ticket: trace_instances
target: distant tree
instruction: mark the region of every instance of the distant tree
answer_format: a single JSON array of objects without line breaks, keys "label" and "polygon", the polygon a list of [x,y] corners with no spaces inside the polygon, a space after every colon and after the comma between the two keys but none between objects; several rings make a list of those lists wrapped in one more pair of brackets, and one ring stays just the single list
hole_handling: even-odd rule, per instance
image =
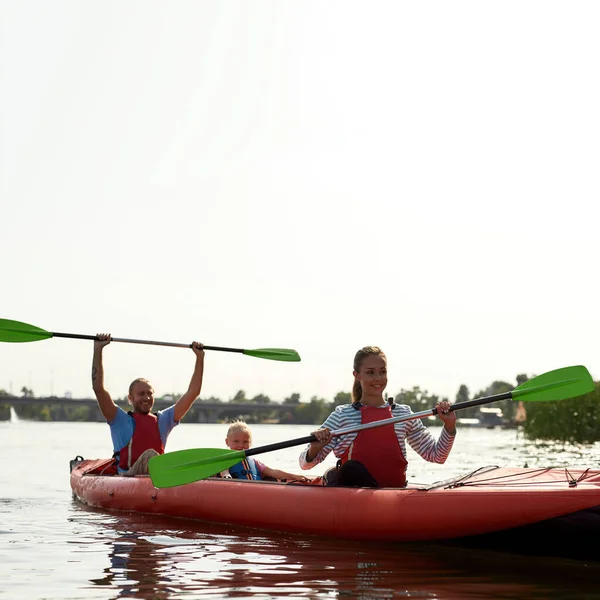
[{"label": "distant tree", "polygon": [[[457,414],[457,418],[479,418],[479,407],[468,407],[470,408],[461,409]],[[469,390],[466,385],[462,384],[459,388],[455,398],[456,402],[463,402],[471,400]]]},{"label": "distant tree", "polygon": [[516,376],[517,386],[519,386],[521,385],[530,379],[526,374],[519,374]]},{"label": "distant tree", "polygon": [[[9,405],[7,404],[2,404],[1,399],[0,402],[0,420],[6,420],[10,419],[10,412]],[[9,396],[9,395],[5,390],[0,388],[0,399],[3,397]]]},{"label": "distant tree", "polygon": [[263,394],[259,394],[257,395],[251,399],[251,402],[257,404],[269,404],[272,400],[267,396]]},{"label": "distant tree", "polygon": [[[491,396],[502,394],[513,390],[515,386],[505,381],[495,381],[485,389],[481,390],[475,397],[476,398]],[[511,400],[504,400],[496,403],[496,406],[502,410],[503,416],[507,421],[512,421],[516,408],[516,403]]]},{"label": "distant tree", "polygon": [[324,399],[313,396],[309,403],[299,403],[294,409],[294,417],[296,422],[308,424],[319,424],[323,422],[330,412]]},{"label": "distant tree", "polygon": [[32,389],[26,388],[28,387],[23,386],[21,389],[22,396],[28,398],[32,398],[34,397],[34,393]]},{"label": "distant tree", "polygon": [[514,385],[510,383],[503,381],[494,381],[489,387],[487,391],[488,395],[492,395],[501,394],[514,389]]},{"label": "distant tree", "polygon": [[333,402],[331,406],[331,410],[338,406],[351,403],[351,393],[339,391],[335,396]]},{"label": "distant tree", "polygon": [[289,411],[291,412],[287,412],[284,414],[280,415],[279,423],[282,424],[291,424],[296,423],[296,421],[293,412]]},{"label": "distant tree", "polygon": [[533,439],[558,440],[565,442],[591,444],[600,441],[600,382],[596,382],[594,391],[576,398],[556,402],[533,402],[527,403],[527,419],[524,425],[524,432],[527,437]]},{"label": "distant tree", "polygon": [[241,404],[249,402],[248,401],[244,390],[238,390],[238,391],[232,399],[231,402],[233,403],[237,403]]},{"label": "distant tree", "polygon": [[203,399],[201,399],[201,402],[204,402],[214,404],[219,404],[223,402],[221,399],[213,396],[211,396],[211,397]]},{"label": "distant tree", "polygon": [[414,412],[418,412],[432,408],[435,404],[439,396],[430,396],[426,390],[422,390],[418,385],[409,390],[402,389],[395,397],[395,401],[400,404],[406,404],[410,406]]},{"label": "distant tree", "polygon": [[301,397],[299,393],[292,393],[289,397],[285,398],[283,403],[286,404],[299,404],[300,402],[300,397]]},{"label": "distant tree", "polygon": [[463,384],[459,387],[459,389],[456,395],[456,402],[464,402],[470,400],[469,390],[467,386]]}]

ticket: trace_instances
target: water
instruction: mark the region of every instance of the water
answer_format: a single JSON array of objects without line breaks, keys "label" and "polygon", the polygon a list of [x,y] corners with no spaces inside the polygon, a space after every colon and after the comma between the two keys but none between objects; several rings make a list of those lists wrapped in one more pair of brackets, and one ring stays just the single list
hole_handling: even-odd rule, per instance
[{"label": "water", "polygon": [[[454,599],[496,598],[583,599],[599,598],[600,563],[525,556],[515,554],[457,548],[434,544],[370,544],[272,533],[167,518],[93,510],[71,499],[68,462],[79,453],[86,458],[105,457],[109,446],[108,426],[100,423],[36,423],[21,421],[0,423],[0,449],[4,460],[0,478],[0,599],[25,598],[34,600],[109,599],[334,598],[369,599],[402,598],[431,598]],[[411,452],[409,466],[410,480],[425,483],[445,479],[490,463],[502,466],[599,466],[600,446],[576,447],[527,443],[515,431],[462,429],[447,465],[430,465]],[[168,449],[223,446],[226,428],[222,425],[183,424],[173,431]],[[305,426],[262,425],[253,427],[256,446],[306,435],[311,430]],[[261,455],[266,464],[297,472],[298,447]],[[313,471],[317,475],[333,462]]]}]

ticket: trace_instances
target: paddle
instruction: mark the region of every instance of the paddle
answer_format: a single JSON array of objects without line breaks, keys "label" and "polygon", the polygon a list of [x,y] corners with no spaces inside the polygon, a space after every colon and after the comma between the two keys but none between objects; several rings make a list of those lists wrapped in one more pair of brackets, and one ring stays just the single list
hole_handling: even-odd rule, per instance
[{"label": "paddle", "polygon": [[[77,334],[50,332],[32,325],[8,319],[0,319],[0,342],[31,342],[56,337],[90,340],[96,340],[98,336]],[[271,348],[253,349],[253,350],[203,345],[205,350],[210,350],[241,353],[245,355],[265,359],[292,362],[297,362],[301,360],[299,355],[294,349]],[[110,337],[112,341],[117,342],[189,348],[190,344],[142,340]]]},{"label": "paddle", "polygon": [[[149,470],[154,486],[158,488],[172,487],[207,478],[236,464],[249,456],[309,443],[316,441],[314,435],[303,437],[250,449],[245,451],[235,451],[220,449],[189,449],[168,453],[151,458],[149,462]],[[587,369],[583,366],[572,366],[551,371],[533,378],[509,392],[458,403],[451,405],[450,411],[453,411],[508,399],[528,401],[548,401],[568,399],[588,393],[594,389],[594,383]],[[368,429],[437,415],[437,407],[405,416],[401,416],[343,429],[332,431],[333,437]]]}]

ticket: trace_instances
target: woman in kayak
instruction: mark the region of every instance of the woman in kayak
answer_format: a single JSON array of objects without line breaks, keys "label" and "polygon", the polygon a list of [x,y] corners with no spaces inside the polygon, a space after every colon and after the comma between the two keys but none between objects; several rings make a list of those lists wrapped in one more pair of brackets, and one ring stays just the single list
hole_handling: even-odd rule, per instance
[{"label": "woman in kayak", "polygon": [[437,402],[438,415],[443,422],[444,426],[437,442],[419,418],[333,437],[330,431],[353,427],[389,418],[413,414],[409,406],[395,404],[391,398],[387,403],[382,396],[387,384],[387,362],[385,354],[377,346],[367,346],[357,352],[354,359],[352,399],[353,403],[336,407],[320,428],[312,433],[318,440],[310,443],[300,456],[300,468],[307,470],[322,462],[332,451],[338,459],[337,467],[327,472],[324,479],[327,485],[358,487],[405,487],[407,462],[406,442],[427,461],[444,464],[452,448],[456,432],[456,417],[447,401]]},{"label": "woman in kayak", "polygon": [[[307,478],[302,475],[298,475],[269,467],[257,460],[251,457],[247,457],[239,463],[220,473],[221,477],[227,478],[248,479],[252,480],[273,479],[306,482]],[[238,420],[234,422],[229,426],[226,439],[226,444],[231,450],[242,451],[248,450],[252,444],[252,435],[249,426],[243,421]]]}]

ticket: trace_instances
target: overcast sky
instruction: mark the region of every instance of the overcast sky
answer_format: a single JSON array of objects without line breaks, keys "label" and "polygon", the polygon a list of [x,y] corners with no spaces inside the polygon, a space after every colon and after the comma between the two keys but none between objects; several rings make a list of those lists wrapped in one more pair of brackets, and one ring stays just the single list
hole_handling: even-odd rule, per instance
[{"label": "overcast sky", "polygon": [[[0,317],[22,321],[56,332],[91,334],[104,331],[119,337],[249,348],[294,347],[302,357],[301,363],[283,363],[208,351],[202,396],[233,397],[238,389],[280,400],[292,393],[329,398],[352,387],[352,356],[363,345],[380,345],[388,355],[389,393],[416,386],[452,399],[463,382],[474,393],[497,379],[513,382],[518,373],[534,374],[581,363],[600,379],[598,273],[600,172],[600,6],[597,2],[511,1],[354,2],[350,1],[105,2],[0,0],[0,215]],[[24,385],[36,393],[90,397],[91,341],[53,339],[27,344],[0,343],[0,387],[17,394]],[[115,397],[124,395],[131,379],[149,377],[158,395],[186,390],[194,362],[191,350],[114,343],[105,351],[106,385]]]}]

